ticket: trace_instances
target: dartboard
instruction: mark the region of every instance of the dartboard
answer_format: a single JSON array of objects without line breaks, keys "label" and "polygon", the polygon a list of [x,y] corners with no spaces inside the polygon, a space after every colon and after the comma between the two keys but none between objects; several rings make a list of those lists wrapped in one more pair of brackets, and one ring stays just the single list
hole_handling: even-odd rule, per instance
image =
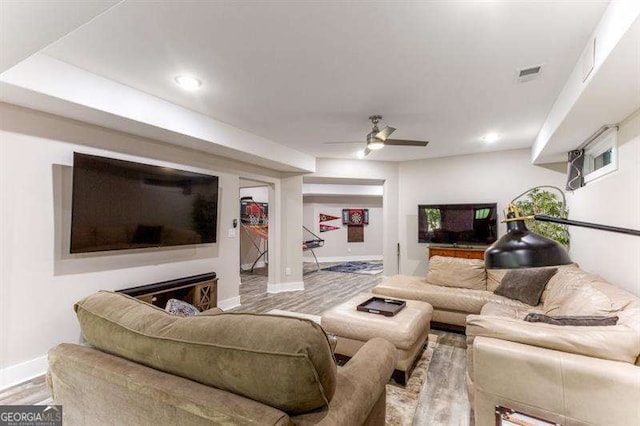
[{"label": "dartboard", "polygon": [[362,214],[359,212],[353,212],[351,215],[350,222],[353,224],[362,224],[363,220]]}]

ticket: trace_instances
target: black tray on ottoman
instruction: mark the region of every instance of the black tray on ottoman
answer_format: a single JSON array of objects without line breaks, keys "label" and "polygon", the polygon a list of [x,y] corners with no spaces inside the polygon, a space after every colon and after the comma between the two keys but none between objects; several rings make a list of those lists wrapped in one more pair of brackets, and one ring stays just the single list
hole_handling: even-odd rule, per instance
[{"label": "black tray on ottoman", "polygon": [[370,313],[383,315],[389,317],[394,316],[406,306],[406,302],[402,300],[398,300],[378,297],[373,297],[357,306],[357,310]]}]

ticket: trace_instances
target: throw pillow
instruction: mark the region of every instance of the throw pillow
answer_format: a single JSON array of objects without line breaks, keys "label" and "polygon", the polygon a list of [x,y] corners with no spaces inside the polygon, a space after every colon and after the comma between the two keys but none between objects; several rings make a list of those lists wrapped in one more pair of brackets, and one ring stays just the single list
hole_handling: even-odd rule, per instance
[{"label": "throw pillow", "polygon": [[169,299],[166,305],[165,310],[171,314],[183,317],[194,316],[200,313],[198,309],[194,306],[184,301],[176,299]]},{"label": "throw pillow", "polygon": [[538,313],[530,313],[523,319],[528,322],[539,322],[564,326],[611,326],[616,325],[619,318],[616,316],[611,317],[603,316],[549,316]]},{"label": "throw pillow", "polygon": [[530,269],[514,269],[506,273],[500,284],[493,293],[512,299],[517,300],[533,306],[538,305],[542,294],[547,283],[556,272],[558,268],[534,268]]}]

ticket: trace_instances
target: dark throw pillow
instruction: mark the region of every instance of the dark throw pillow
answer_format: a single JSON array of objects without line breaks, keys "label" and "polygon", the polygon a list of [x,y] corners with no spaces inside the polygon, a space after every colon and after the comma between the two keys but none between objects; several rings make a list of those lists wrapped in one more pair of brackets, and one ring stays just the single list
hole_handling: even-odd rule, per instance
[{"label": "dark throw pillow", "polygon": [[177,299],[168,299],[165,309],[169,314],[185,317],[199,315],[199,311],[196,307],[192,305],[187,302]]},{"label": "dark throw pillow", "polygon": [[538,305],[545,287],[550,279],[556,272],[558,268],[538,268],[534,269],[514,269],[506,273],[500,284],[493,293],[512,299],[517,300],[533,306]]},{"label": "dark throw pillow", "polygon": [[133,244],[159,244],[161,241],[161,237],[163,226],[158,226],[138,225],[135,231],[133,238]]},{"label": "dark throw pillow", "polygon": [[600,316],[549,316],[538,313],[530,313],[523,319],[528,322],[539,322],[564,326],[611,326],[616,325],[619,318],[616,316],[612,317]]}]

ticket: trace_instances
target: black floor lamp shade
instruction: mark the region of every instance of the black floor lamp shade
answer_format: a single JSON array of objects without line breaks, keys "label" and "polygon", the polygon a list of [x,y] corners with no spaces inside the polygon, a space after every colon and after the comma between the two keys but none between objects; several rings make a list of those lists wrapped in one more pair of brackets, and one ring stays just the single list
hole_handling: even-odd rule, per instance
[{"label": "black floor lamp shade", "polygon": [[521,215],[515,203],[517,199],[539,188],[554,188],[561,194],[563,210],[566,203],[564,195],[561,189],[551,186],[539,186],[525,191],[509,203],[508,212],[504,221],[507,225],[507,233],[487,249],[484,255],[486,269],[510,269],[565,265],[572,263],[568,253],[564,246],[553,240],[539,235],[528,230],[524,220],[528,219],[607,231],[629,235],[640,236],[640,230],[625,228],[536,214],[526,217]]},{"label": "black floor lamp shade", "polygon": [[551,266],[571,264],[572,262],[565,248],[555,241],[529,231],[526,226],[524,220],[507,221],[507,233],[486,250],[484,256],[486,269],[502,269],[525,268]]}]

